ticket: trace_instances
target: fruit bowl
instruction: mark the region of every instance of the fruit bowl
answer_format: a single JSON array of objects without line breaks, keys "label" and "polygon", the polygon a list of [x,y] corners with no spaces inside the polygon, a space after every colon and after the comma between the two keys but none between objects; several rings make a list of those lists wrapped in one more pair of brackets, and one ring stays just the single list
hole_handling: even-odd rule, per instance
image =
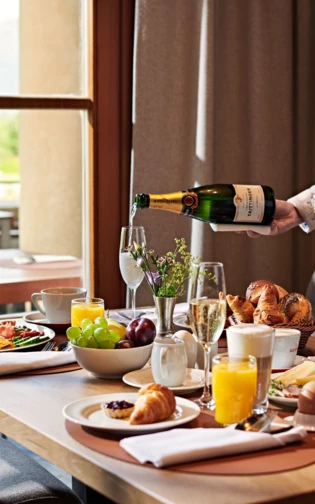
[{"label": "fruit bowl", "polygon": [[75,357],[81,367],[97,378],[108,379],[115,379],[120,378],[125,374],[132,371],[140,369],[148,362],[151,354],[153,343],[143,346],[139,346],[131,348],[115,349],[105,349],[81,347],[73,344],[72,345]]}]

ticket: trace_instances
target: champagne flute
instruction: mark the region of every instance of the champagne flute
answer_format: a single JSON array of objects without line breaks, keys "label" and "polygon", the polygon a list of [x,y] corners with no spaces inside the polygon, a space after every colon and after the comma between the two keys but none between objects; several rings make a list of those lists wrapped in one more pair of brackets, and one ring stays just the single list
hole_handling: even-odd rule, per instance
[{"label": "champagne flute", "polygon": [[225,324],[226,314],[226,292],[224,270],[223,264],[218,262],[200,262],[195,287],[195,298],[191,299],[189,303],[189,313],[190,323],[194,334],[202,345],[204,350],[205,368],[205,383],[202,396],[196,401],[201,409],[215,409],[215,402],[210,393],[210,356],[211,346],[217,342],[222,333]]},{"label": "champagne flute", "polygon": [[141,268],[137,264],[127,249],[135,242],[141,245],[146,243],[145,234],[145,229],[141,226],[126,226],[121,228],[119,258],[120,272],[132,295],[132,304],[133,318],[136,318],[136,291],[144,278],[144,274]]}]

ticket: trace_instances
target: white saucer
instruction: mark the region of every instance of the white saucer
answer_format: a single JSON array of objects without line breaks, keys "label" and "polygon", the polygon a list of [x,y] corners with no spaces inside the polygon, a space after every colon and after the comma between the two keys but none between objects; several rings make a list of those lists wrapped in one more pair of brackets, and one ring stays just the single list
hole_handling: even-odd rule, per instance
[{"label": "white saucer", "polygon": [[58,334],[66,332],[67,328],[71,326],[71,322],[67,323],[56,323],[50,322],[45,318],[44,317],[42,313],[38,311],[27,314],[23,318],[24,322],[39,324],[50,328],[54,330]]},{"label": "white saucer", "polygon": [[[169,387],[173,392],[177,394],[184,395],[195,391],[204,386],[204,377],[205,373],[204,370],[194,369],[191,368],[187,369],[185,379],[183,385],[176,387]],[[150,383],[154,382],[151,367],[127,373],[122,378],[125,383],[136,388],[140,388]],[[211,372],[210,374],[210,381],[211,379]]]}]

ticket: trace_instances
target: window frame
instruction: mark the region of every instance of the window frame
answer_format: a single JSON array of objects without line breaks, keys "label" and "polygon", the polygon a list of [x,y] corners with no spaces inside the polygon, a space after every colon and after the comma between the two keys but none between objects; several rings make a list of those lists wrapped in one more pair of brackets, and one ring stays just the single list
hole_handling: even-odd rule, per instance
[{"label": "window frame", "polygon": [[104,298],[108,309],[125,304],[125,286],[121,278],[118,263],[118,253],[120,228],[128,222],[129,210],[130,167],[132,143],[132,96],[133,40],[135,0],[88,0],[88,97],[34,95],[0,96],[0,109],[11,110],[35,109],[66,110],[79,110],[88,112],[88,126],[85,136],[87,149],[85,153],[88,169],[84,179],[88,186],[84,210],[89,235],[84,237],[84,268],[84,276],[88,281],[90,295]]}]

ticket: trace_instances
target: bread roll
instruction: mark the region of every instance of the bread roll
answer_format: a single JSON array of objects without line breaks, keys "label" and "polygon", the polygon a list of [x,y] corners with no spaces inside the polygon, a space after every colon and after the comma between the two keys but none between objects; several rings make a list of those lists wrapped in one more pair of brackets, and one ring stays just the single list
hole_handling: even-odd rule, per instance
[{"label": "bread roll", "polygon": [[275,286],[276,290],[276,294],[277,302],[288,293],[285,289],[267,280],[259,280],[252,282],[248,287],[246,291],[246,299],[251,302],[254,306],[257,306],[260,297],[264,287],[267,285]]},{"label": "bread roll", "polygon": [[306,297],[301,294],[297,293],[292,293],[288,294],[282,298],[279,304],[279,310],[287,316],[290,322],[296,324],[308,322],[312,319],[312,305]]}]

